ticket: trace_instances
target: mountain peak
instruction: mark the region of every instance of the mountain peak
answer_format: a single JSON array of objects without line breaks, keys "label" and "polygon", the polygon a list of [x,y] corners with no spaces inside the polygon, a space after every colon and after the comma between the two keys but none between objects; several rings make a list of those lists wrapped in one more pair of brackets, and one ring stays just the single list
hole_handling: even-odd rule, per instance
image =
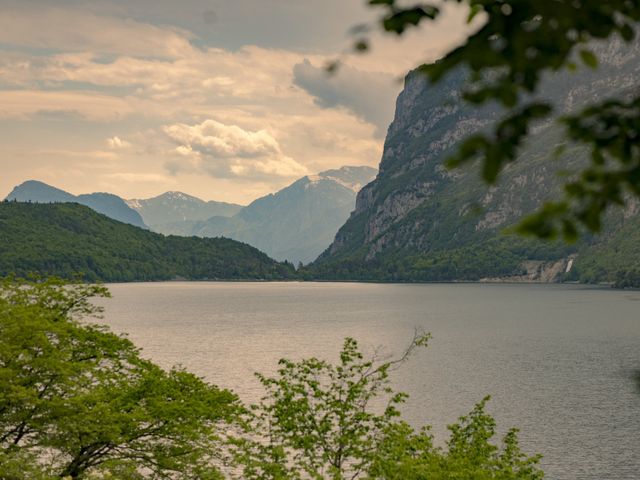
[{"label": "mountain peak", "polygon": [[205,201],[197,197],[178,191],[168,191],[154,197],[146,199],[132,199],[127,201],[128,205],[139,213],[148,225],[153,226],[156,231],[165,232],[165,226],[178,222],[193,221],[203,221],[215,216],[232,216],[240,210],[243,206],[213,201]]},{"label": "mountain peak", "polygon": [[75,201],[75,197],[69,193],[40,181],[36,180],[28,180],[15,187],[5,199],[11,201],[13,200],[21,202],[52,203],[65,202],[71,202]]},{"label": "mountain peak", "polygon": [[10,201],[41,203],[78,203],[89,207],[98,212],[116,220],[142,228],[147,228],[140,215],[126,204],[123,199],[113,194],[104,192],[78,195],[77,196],[37,180],[28,180],[17,186],[13,189],[6,199]]},{"label": "mountain peak", "polygon": [[145,203],[156,201],[179,201],[183,202],[186,201],[191,202],[206,203],[206,202],[194,196],[178,191],[168,191],[155,196],[150,198],[144,199],[134,199],[126,200],[128,204],[130,204],[134,209],[133,205],[141,205]]},{"label": "mountain peak", "polygon": [[53,187],[41,181],[37,180],[29,179],[31,180],[27,180],[20,184],[15,187],[15,189],[21,188],[23,187],[40,186],[54,189],[56,187]]},{"label": "mountain peak", "polygon": [[308,177],[311,182],[316,182],[324,179],[331,180],[355,192],[357,192],[365,185],[372,181],[375,177],[378,170],[367,166],[343,166],[342,168],[327,170]]},{"label": "mountain peak", "polygon": [[201,202],[205,202],[202,200],[194,196],[186,194],[182,192],[178,191],[168,191],[155,198],[167,198],[177,200],[187,200],[191,201],[195,200]]}]

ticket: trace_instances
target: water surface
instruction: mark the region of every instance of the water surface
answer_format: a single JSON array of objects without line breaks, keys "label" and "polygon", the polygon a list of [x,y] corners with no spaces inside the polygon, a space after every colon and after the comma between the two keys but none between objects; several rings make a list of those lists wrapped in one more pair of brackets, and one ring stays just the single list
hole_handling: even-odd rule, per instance
[{"label": "water surface", "polygon": [[114,298],[106,302],[105,322],[119,332],[126,332],[148,357],[167,368],[178,363],[220,386],[234,390],[246,402],[256,401],[263,393],[252,372],[273,373],[281,356],[296,359],[311,356],[334,359],[345,336],[355,337],[368,353],[381,347],[389,354],[403,350],[416,328],[433,333],[431,347],[419,352],[395,374],[396,387],[411,394],[403,414],[413,425],[431,424],[438,441],[446,439],[446,427],[486,395],[492,395],[489,411],[495,415],[502,432],[510,426],[520,427],[522,444],[528,453],[544,453],[543,466],[549,479],[630,480],[640,478],[640,386],[634,378],[640,370],[640,293],[570,286],[460,284],[446,285],[393,285],[345,283],[154,283],[110,285]]}]

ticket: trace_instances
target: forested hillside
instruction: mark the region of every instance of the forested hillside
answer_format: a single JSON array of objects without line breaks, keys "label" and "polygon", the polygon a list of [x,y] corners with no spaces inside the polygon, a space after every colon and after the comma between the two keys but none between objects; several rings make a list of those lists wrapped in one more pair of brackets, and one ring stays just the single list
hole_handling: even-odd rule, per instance
[{"label": "forested hillside", "polygon": [[228,279],[285,279],[293,277],[295,273],[291,265],[276,262],[260,251],[248,245],[225,238],[210,239],[164,236],[112,220],[82,205],[70,203],[46,204],[34,204],[4,201],[0,206],[0,276],[12,275],[25,276],[32,274],[70,278],[80,275],[82,279],[93,281],[141,281],[183,279],[199,280]]}]

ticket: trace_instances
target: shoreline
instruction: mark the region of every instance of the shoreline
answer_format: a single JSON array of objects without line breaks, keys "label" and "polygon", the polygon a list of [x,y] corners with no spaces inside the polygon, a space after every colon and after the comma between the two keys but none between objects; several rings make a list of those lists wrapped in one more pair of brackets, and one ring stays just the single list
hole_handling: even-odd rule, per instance
[{"label": "shoreline", "polygon": [[482,280],[476,281],[393,281],[367,280],[351,280],[337,279],[333,280],[317,279],[304,280],[298,279],[263,280],[259,279],[204,279],[200,280],[180,279],[172,279],[170,280],[145,280],[129,281],[97,282],[106,285],[149,284],[163,284],[182,283],[186,284],[223,283],[233,284],[234,283],[249,283],[264,284],[268,283],[329,284],[333,283],[337,284],[390,285],[486,285],[490,286],[494,285],[507,285],[511,286],[524,285],[530,286],[534,285],[547,286],[557,285],[558,286],[576,286],[601,290],[607,289],[637,291],[640,289],[630,288],[616,288],[613,283],[602,283],[596,284],[582,283],[574,281],[568,282],[547,282],[525,281],[504,281],[494,280],[486,281]]}]

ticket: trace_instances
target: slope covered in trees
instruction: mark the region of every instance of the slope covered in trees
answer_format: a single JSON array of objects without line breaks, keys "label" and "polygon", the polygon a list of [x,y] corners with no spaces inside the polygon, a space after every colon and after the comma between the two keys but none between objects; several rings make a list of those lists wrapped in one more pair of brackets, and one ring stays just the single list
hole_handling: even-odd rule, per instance
[{"label": "slope covered in trees", "polygon": [[25,276],[32,274],[44,276],[54,275],[65,278],[71,278],[77,275],[88,281],[140,281],[182,279],[202,280],[207,279],[287,279],[295,275],[292,265],[276,262],[260,251],[248,245],[224,238],[214,239],[167,237],[115,221],[81,205],[68,203],[52,204],[33,204],[3,201],[0,205],[0,276],[12,275]]},{"label": "slope covered in trees", "polygon": [[635,218],[618,228],[603,236],[596,242],[581,251],[575,268],[568,277],[569,280],[575,280],[586,283],[609,282],[620,288],[632,287],[636,288],[640,287],[640,218]]}]

